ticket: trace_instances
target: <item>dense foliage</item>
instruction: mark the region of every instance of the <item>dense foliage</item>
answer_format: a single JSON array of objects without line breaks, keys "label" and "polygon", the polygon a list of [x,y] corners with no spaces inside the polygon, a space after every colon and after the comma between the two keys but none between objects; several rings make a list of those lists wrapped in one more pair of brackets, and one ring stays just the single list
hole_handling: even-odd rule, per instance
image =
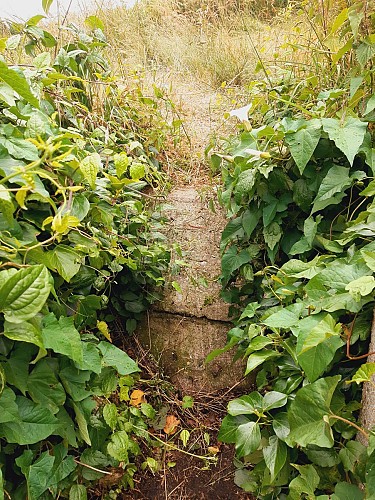
[{"label": "dense foliage", "polygon": [[[234,112],[243,122],[240,134],[227,140],[221,152],[211,154],[213,170],[221,170],[224,185],[219,197],[230,218],[221,239],[223,297],[231,304],[236,326],[228,333],[227,347],[211,354],[208,359],[237,345],[237,357],[247,357],[246,374],[256,373],[257,390],[230,402],[219,435],[221,442],[235,443],[238,469],[235,483],[260,498],[375,499],[374,463],[374,433],[360,427],[361,383],[370,380],[375,370],[375,363],[366,363],[374,302],[375,236],[375,153],[374,144],[375,98],[373,94],[375,42],[375,14],[356,4],[339,13],[329,27],[326,22],[319,52],[310,56],[320,63],[313,70],[298,74],[284,70],[272,76],[261,62],[266,78],[250,84],[251,105]],[[356,439],[358,431],[369,443],[368,449]]]},{"label": "dense foliage", "polygon": [[119,316],[129,332],[133,332],[141,314],[157,297],[154,285],[161,285],[170,254],[159,231],[160,215],[145,205],[141,190],[147,186],[155,187],[165,182],[158,163],[158,150],[170,129],[158,109],[157,99],[145,98],[136,82],[121,85],[111,73],[105,55],[106,42],[98,18],[86,19],[90,34],[71,26],[64,31],[67,42],[59,44],[53,35],[38,26],[40,15],[21,25],[13,25],[14,35],[0,41],[3,54],[0,58],[0,498],[24,499],[59,498],[85,499],[86,485],[100,479],[103,491],[131,486],[135,470],[134,457],[141,455],[139,440],[149,440],[146,421],[154,417],[154,409],[143,400],[129,406],[129,391],[137,381],[139,367],[127,354],[112,344],[111,331]]}]

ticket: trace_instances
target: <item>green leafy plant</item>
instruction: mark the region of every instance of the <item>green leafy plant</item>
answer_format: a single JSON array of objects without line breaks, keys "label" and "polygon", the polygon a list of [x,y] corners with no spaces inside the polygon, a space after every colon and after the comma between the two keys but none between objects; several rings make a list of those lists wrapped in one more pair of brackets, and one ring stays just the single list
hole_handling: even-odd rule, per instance
[{"label": "green leafy plant", "polygon": [[[112,343],[115,334],[134,331],[141,315],[158,296],[157,287],[163,284],[163,274],[168,265],[170,254],[160,230],[163,221],[154,205],[159,195],[143,194],[143,187],[162,188],[166,183],[158,161],[160,147],[170,128],[158,109],[157,99],[144,98],[137,82],[127,91],[121,91],[104,57],[105,39],[96,19],[89,19],[90,34],[69,27],[71,39],[67,45],[58,48],[55,38],[37,25],[40,18],[32,18],[7,40],[0,66],[0,498],[87,498],[87,487],[99,480],[104,492],[114,487],[112,496],[133,484],[136,457],[141,454],[140,444],[151,440],[147,428],[155,413],[151,405],[144,403],[136,407],[129,402],[128,391],[137,384],[140,370],[136,362]],[[24,51],[34,57],[32,65],[22,66]],[[148,129],[150,118],[159,124],[158,130]],[[43,2],[46,10],[51,2]]]},{"label": "green leafy plant", "polygon": [[[373,255],[374,165],[373,102],[374,13],[356,4],[339,12],[322,41],[327,46],[335,37],[337,49],[328,51],[327,62],[321,54],[320,64],[327,72],[320,77],[307,72],[302,76],[285,73],[281,78],[267,74],[266,79],[250,85],[251,122],[246,119],[238,136],[230,138],[220,152],[211,152],[212,170],[220,169],[224,185],[219,197],[230,218],[221,238],[223,298],[231,303],[235,326],[228,334],[227,346],[209,355],[208,360],[237,345],[237,357],[247,357],[246,374],[256,373],[257,391],[230,402],[219,435],[221,441],[235,444],[238,463],[236,483],[259,498],[345,498],[372,498],[374,485],[371,472],[374,460],[372,431],[362,428],[358,420],[361,403],[360,383],[371,380],[372,364],[360,365],[367,356],[375,287]],[[355,439],[357,432],[370,444],[367,448]],[[335,87],[325,87],[327,74],[334,80]],[[337,64],[341,65],[337,79]]]}]

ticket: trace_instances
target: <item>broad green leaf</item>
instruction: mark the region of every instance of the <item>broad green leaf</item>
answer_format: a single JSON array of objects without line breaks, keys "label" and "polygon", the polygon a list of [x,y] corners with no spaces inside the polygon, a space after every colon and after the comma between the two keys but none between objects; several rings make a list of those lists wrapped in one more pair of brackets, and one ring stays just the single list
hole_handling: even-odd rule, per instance
[{"label": "broad green leaf", "polygon": [[340,463],[340,459],[335,449],[333,448],[323,448],[315,446],[310,446],[303,452],[305,452],[310,461],[317,465],[321,467],[333,467],[339,463]]},{"label": "broad green leaf", "polygon": [[98,347],[102,354],[102,361],[104,365],[114,367],[120,375],[127,375],[132,373],[139,372],[140,370],[136,362],[131,359],[125,352],[111,344],[103,341],[98,344]]},{"label": "broad green leaf", "polygon": [[244,230],[242,224],[242,217],[238,217],[228,222],[221,235],[220,248],[222,250],[224,250],[229,242],[237,238],[242,238],[244,235]]},{"label": "broad green leaf", "polygon": [[113,433],[110,441],[107,446],[107,450],[110,456],[121,462],[128,463],[129,459],[128,454],[130,445],[129,441],[129,437],[126,431],[118,431]]},{"label": "broad green leaf", "polygon": [[375,363],[373,362],[370,362],[363,364],[356,372],[352,379],[347,382],[355,382],[358,384],[371,381],[373,376],[375,373]]},{"label": "broad green leaf", "polygon": [[232,273],[251,260],[251,256],[247,250],[243,250],[239,252],[238,251],[236,246],[231,246],[225,253],[222,258],[222,272],[224,279],[229,279]]},{"label": "broad green leaf", "polygon": [[55,414],[59,411],[59,407],[63,405],[66,399],[65,390],[54,374],[53,359],[47,358],[40,360],[29,375],[27,389],[32,399],[36,403],[40,403],[41,405],[50,409],[53,414]]},{"label": "broad green leaf", "polygon": [[294,467],[299,471],[300,475],[295,478],[291,481],[289,486],[290,496],[293,500],[295,499],[298,500],[304,496],[303,493],[305,493],[311,498],[315,498],[314,493],[319,484],[320,480],[319,476],[312,464],[304,465],[299,465],[293,464]]},{"label": "broad green leaf", "polygon": [[89,397],[92,393],[86,387],[91,375],[91,371],[83,371],[78,369],[69,362],[65,361],[66,366],[62,369],[63,361],[60,366],[59,377],[63,385],[65,390],[71,397],[73,401],[81,401]]},{"label": "broad green leaf", "polygon": [[236,432],[239,425],[243,424],[248,422],[248,419],[242,415],[234,417],[228,414],[223,420],[220,427],[217,440],[224,443],[235,443],[236,439]]},{"label": "broad green leaf", "polygon": [[5,321],[4,324],[4,335],[8,338],[16,341],[20,341],[29,343],[34,344],[41,348],[44,348],[41,332],[37,325],[33,324],[32,322],[12,323]]},{"label": "broad green leaf", "polygon": [[355,472],[356,468],[359,467],[361,468],[367,459],[366,454],[366,449],[364,445],[358,441],[351,440],[347,442],[343,448],[339,452],[339,457],[344,467],[345,471]]},{"label": "broad green leaf", "polygon": [[145,175],[145,168],[144,164],[137,162],[133,163],[132,163],[129,169],[130,176],[132,180],[138,180],[144,177]]},{"label": "broad green leaf", "polygon": [[367,101],[366,108],[364,114],[365,115],[366,115],[375,109],[375,94],[370,97],[371,98]]},{"label": "broad green leaf", "polygon": [[76,362],[76,366],[81,370],[89,370],[95,373],[99,374],[101,371],[101,359],[99,351],[97,346],[90,342],[81,342],[82,351],[83,357],[82,362]]},{"label": "broad green leaf", "polygon": [[335,376],[317,380],[317,381],[300,389],[297,393],[295,398],[292,402],[288,414],[289,421],[291,430],[287,440],[291,443],[296,443],[303,447],[312,444],[322,447],[331,448],[334,443],[333,434],[330,425],[326,420],[331,413],[330,406],[333,394],[341,378],[340,376]]},{"label": "broad green leaf", "polygon": [[297,323],[298,323],[300,315],[302,311],[305,306],[301,303],[299,304],[293,304],[281,309],[275,313],[271,314],[267,319],[263,321],[264,325],[274,328],[289,328]]},{"label": "broad green leaf", "polygon": [[20,34],[16,34],[11,36],[6,40],[6,46],[7,50],[14,50],[18,47],[21,40],[21,36]]},{"label": "broad green leaf", "polygon": [[16,395],[9,387],[5,387],[5,388],[0,396],[0,424],[7,422],[11,422],[19,419],[18,411],[18,407],[16,403]]},{"label": "broad green leaf", "polygon": [[272,358],[280,356],[278,355],[280,354],[272,350],[261,350],[252,354],[248,357],[246,371],[245,370],[245,375],[249,374],[252,371],[257,367],[262,364],[266,361]]},{"label": "broad green leaf", "polygon": [[263,398],[258,392],[254,392],[249,395],[246,395],[229,402],[228,405],[228,413],[233,416],[244,414],[252,414],[256,411],[262,410],[263,406]]},{"label": "broad green leaf", "polygon": [[87,500],[87,492],[86,487],[82,484],[73,484],[70,489],[69,492],[69,500]]},{"label": "broad green leaf", "polygon": [[341,330],[341,325],[336,323],[332,316],[328,314],[316,324],[318,318],[313,316],[308,317],[301,321],[299,325],[299,331],[296,349],[296,353],[300,364],[310,381],[313,382],[323,373],[333,359],[336,352],[344,343],[340,336]]},{"label": "broad green leaf", "polygon": [[266,243],[270,249],[271,250],[273,250],[278,242],[279,242],[282,236],[282,232],[281,228],[278,223],[274,222],[271,223],[271,224],[263,229],[263,233],[264,237]]},{"label": "broad green leaf", "polygon": [[257,170],[252,168],[240,173],[238,177],[237,183],[235,188],[235,192],[242,196],[245,195],[250,195],[251,192],[255,184],[256,179],[257,175]]},{"label": "broad green leaf", "polygon": [[366,466],[365,479],[366,477],[366,499],[374,499],[375,497],[375,453],[373,452],[369,457]]},{"label": "broad green leaf", "polygon": [[266,465],[270,471],[271,477],[271,482],[276,477],[283,467],[286,462],[287,456],[287,446],[283,441],[279,440],[277,436],[270,436],[268,446],[263,448],[263,454]]},{"label": "broad green leaf", "polygon": [[360,301],[361,296],[365,296],[371,293],[375,287],[375,278],[372,276],[362,276],[346,285],[345,289],[348,290],[355,300]]},{"label": "broad green leaf", "polygon": [[[14,158],[27,160],[32,161],[38,160],[38,150],[35,145],[30,142],[26,140],[14,137],[5,138],[0,136],[0,143]],[[23,184],[27,186],[27,182],[24,181]]]},{"label": "broad green leaf", "polygon": [[283,406],[287,403],[287,395],[283,393],[275,391],[271,391],[266,393],[263,399],[263,404],[262,406],[264,411],[270,411],[268,410],[279,408]]},{"label": "broad green leaf", "polygon": [[30,499],[38,499],[48,488],[50,484],[49,482],[50,478],[51,470],[55,461],[55,457],[51,455],[47,452],[42,453],[38,459],[29,467],[26,476],[27,483],[28,495]]},{"label": "broad green leaf", "polygon": [[289,147],[293,158],[297,165],[301,174],[302,175],[305,168],[312,156],[321,136],[321,122],[317,119],[310,120],[298,120],[300,127],[295,133],[287,133],[285,136],[285,140]]},{"label": "broad green leaf", "polygon": [[24,77],[19,74],[19,72],[9,68],[6,63],[0,60],[0,79],[4,81],[7,84],[23,98],[34,107],[39,108],[39,102],[38,100],[31,91],[29,85]]},{"label": "broad green leaf", "polygon": [[85,179],[90,185],[91,189],[95,189],[97,175],[102,167],[101,159],[98,153],[94,153],[87,156],[80,162],[80,169]]},{"label": "broad green leaf", "polygon": [[279,412],[274,416],[272,424],[275,433],[278,438],[282,440],[285,440],[288,436],[290,432],[290,427],[287,413],[285,412]]},{"label": "broad green leaf", "polygon": [[324,131],[328,134],[329,138],[335,143],[336,147],[344,153],[351,165],[353,165],[354,158],[358,152],[361,145],[362,145],[367,129],[367,123],[347,115],[344,121],[333,118],[323,118],[322,121]]},{"label": "broad green leaf", "polygon": [[0,290],[0,306],[6,320],[12,323],[20,323],[33,317],[39,312],[45,303],[50,293],[51,288],[48,271],[46,267],[42,265],[38,265],[20,269],[5,282]]},{"label": "broad green leaf", "polygon": [[103,411],[103,417],[106,423],[112,430],[113,431],[116,427],[118,420],[117,408],[115,404],[111,403],[109,403],[104,406]]},{"label": "broad green leaf", "polygon": [[371,270],[375,272],[375,252],[371,251],[369,251],[361,250],[360,252],[366,264]]},{"label": "broad green leaf", "polygon": [[51,256],[51,262],[54,266],[59,274],[63,277],[65,281],[70,282],[73,276],[77,274],[81,266],[82,257],[70,247],[65,245],[60,244],[56,246]]},{"label": "broad green leaf", "polygon": [[330,169],[320,185],[318,192],[314,200],[311,214],[323,209],[330,205],[340,203],[345,195],[345,189],[351,185],[352,181],[349,175],[349,168],[336,165],[333,165]]},{"label": "broad green leaf", "polygon": [[1,366],[3,366],[7,383],[12,385],[21,391],[23,395],[26,395],[27,387],[27,382],[29,374],[29,365],[35,352],[31,345],[26,345],[22,343],[16,343],[10,354],[8,360]]},{"label": "broad green leaf", "polygon": [[74,325],[74,317],[69,317],[71,318],[61,316],[58,321],[52,313],[44,318],[43,322],[42,335],[44,346],[52,350],[57,353],[63,354],[78,363],[83,363],[83,354],[80,336]]},{"label": "broad green leaf", "polygon": [[364,492],[359,489],[355,484],[351,484],[347,482],[341,482],[336,484],[335,489],[335,493],[331,496],[331,500],[364,500]]},{"label": "broad green leaf", "polygon": [[19,413],[19,419],[9,422],[0,425],[0,435],[4,437],[8,442],[23,445],[34,444],[58,432],[60,424],[59,422],[49,409],[34,403],[30,400],[19,395],[16,399]]},{"label": "broad green leaf", "polygon": [[250,454],[254,452],[259,447],[261,439],[261,434],[259,425],[255,422],[248,422],[243,424],[239,425],[236,432],[236,441],[235,445],[236,451],[236,455],[240,458]]}]

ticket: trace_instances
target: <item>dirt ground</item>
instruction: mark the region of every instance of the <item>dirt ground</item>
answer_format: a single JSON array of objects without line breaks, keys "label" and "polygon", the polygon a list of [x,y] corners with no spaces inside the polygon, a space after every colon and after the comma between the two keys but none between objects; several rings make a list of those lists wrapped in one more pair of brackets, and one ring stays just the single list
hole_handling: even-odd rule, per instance
[{"label": "dirt ground", "polygon": [[209,500],[254,499],[255,497],[245,493],[234,484],[233,447],[226,445],[221,445],[217,463],[210,466],[207,470],[203,470],[204,464],[201,460],[196,459],[176,451],[172,451],[167,454],[167,460],[177,464],[173,467],[154,475],[150,473],[137,480],[135,489],[121,498],[125,500],[140,499],[145,500],[159,499],[172,500]]}]

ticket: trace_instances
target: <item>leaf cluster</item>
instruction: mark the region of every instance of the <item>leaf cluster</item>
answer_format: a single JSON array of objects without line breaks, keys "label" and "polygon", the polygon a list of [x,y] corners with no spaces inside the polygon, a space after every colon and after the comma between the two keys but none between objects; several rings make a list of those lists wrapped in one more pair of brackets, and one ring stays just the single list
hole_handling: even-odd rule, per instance
[{"label": "leaf cluster", "polygon": [[[371,380],[373,370],[372,363],[360,366],[367,354],[375,290],[374,265],[374,157],[373,36],[357,31],[351,33],[356,49],[350,54],[355,62],[341,78],[340,88],[319,88],[320,80],[313,75],[295,78],[287,74],[274,80],[269,76],[262,82],[251,84],[250,120],[245,119],[239,134],[226,140],[221,151],[211,153],[212,169],[221,171],[223,183],[220,199],[230,218],[221,238],[223,298],[231,303],[235,326],[228,333],[227,346],[209,355],[208,360],[230,348],[237,347],[236,357],[247,357],[246,375],[255,371],[258,391],[230,402],[218,437],[225,443],[235,443],[239,469],[236,475],[236,483],[259,498],[344,498],[372,498],[374,486],[371,472],[375,458],[373,451],[373,436],[369,430],[360,428],[358,421],[361,397],[360,383]],[[353,29],[353,18],[359,6],[343,10],[333,22],[333,33],[345,27]],[[355,439],[358,431],[371,440],[368,450]],[[363,44],[370,44],[371,50],[362,58]],[[374,14],[368,13],[367,26],[374,21]],[[337,55],[331,52],[329,66]],[[365,485],[365,493],[358,485]]]},{"label": "leaf cluster", "polygon": [[[111,72],[104,54],[106,44],[100,21],[92,17],[87,20],[90,34],[69,26],[70,42],[59,47],[55,38],[38,26],[38,16],[21,25],[14,26],[15,33],[1,45],[5,57],[0,60],[0,498],[87,498],[86,485],[100,479],[104,489],[119,491],[133,485],[134,459],[141,454],[139,443],[149,440],[146,421],[154,417],[154,409],[146,403],[136,407],[131,406],[128,391],[138,382],[138,364],[111,342],[116,321],[125,322],[120,331],[133,332],[142,314],[159,295],[155,288],[163,284],[163,273],[169,264],[170,252],[160,231],[162,220],[154,204],[146,203],[153,195],[143,195],[142,189],[162,187],[166,184],[158,160],[160,148],[170,128],[158,109],[157,99],[144,98],[138,83],[124,92]],[[14,64],[25,52],[33,57],[33,65]]]}]

